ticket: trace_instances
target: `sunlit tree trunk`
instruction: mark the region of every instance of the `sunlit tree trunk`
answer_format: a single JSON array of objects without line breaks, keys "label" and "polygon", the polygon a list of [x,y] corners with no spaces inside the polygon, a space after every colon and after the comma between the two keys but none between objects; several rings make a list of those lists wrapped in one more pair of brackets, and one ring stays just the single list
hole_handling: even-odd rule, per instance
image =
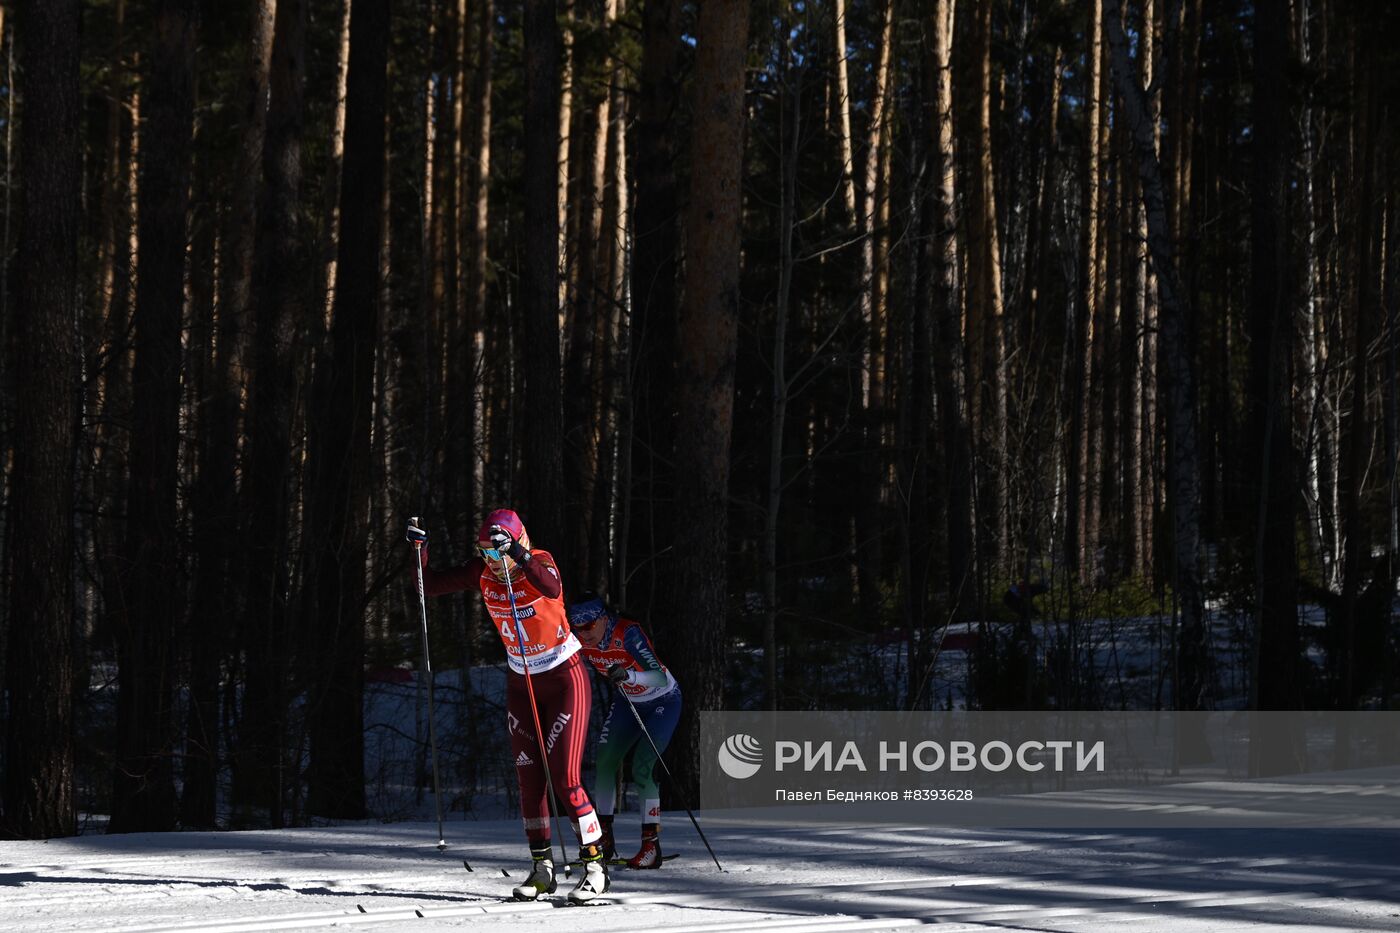
[{"label": "sunlit tree trunk", "polygon": [[[332,309],[336,279],[336,254],[338,237],[339,196],[344,147],[346,83],[348,68],[351,0],[338,0],[342,11],[340,25],[336,69],[335,100],[333,109],[330,154],[323,183],[323,194],[318,249],[313,269],[318,281],[312,296],[320,298],[319,309],[327,321]],[[263,0],[270,3],[275,0]]]},{"label": "sunlit tree trunk", "polygon": [[[1318,155],[1316,149],[1315,112],[1310,100],[1305,98],[1301,108],[1300,122],[1301,164],[1301,213],[1304,274],[1301,307],[1300,345],[1302,354],[1300,431],[1304,461],[1304,497],[1308,516],[1306,541],[1314,561],[1322,571],[1324,583],[1330,588],[1335,586],[1338,563],[1327,546],[1323,513],[1322,458],[1324,420],[1322,410],[1323,394],[1318,390],[1322,379],[1320,352],[1322,289],[1317,196]],[[1300,64],[1307,70],[1316,67],[1312,38],[1313,16],[1310,0],[1299,0],[1297,8]]]},{"label": "sunlit tree trunk", "polygon": [[558,150],[556,170],[557,176],[558,295],[557,302],[560,332],[564,332],[570,287],[574,273],[571,237],[571,219],[576,216],[571,210],[571,167],[572,129],[577,119],[574,113],[575,81],[575,6],[578,0],[555,0],[554,14],[563,27],[554,31],[560,47],[558,54],[558,125],[556,139]]},{"label": "sunlit tree trunk", "polygon": [[[609,95],[611,99],[605,166],[606,181],[601,240],[603,248],[605,281],[600,283],[600,315],[593,332],[592,377],[595,386],[593,419],[598,428],[598,470],[594,485],[588,548],[587,584],[595,591],[606,592],[617,550],[618,502],[621,495],[621,426],[627,400],[625,367],[628,335],[627,271],[630,230],[628,167],[625,132],[628,116],[624,63],[616,57],[610,62]],[[617,17],[626,15],[625,3],[618,2]]]},{"label": "sunlit tree trunk", "polygon": [[[466,318],[469,346],[469,371],[474,374],[482,371],[485,348],[485,325],[487,314],[490,187],[494,25],[493,0],[480,0],[477,4],[476,37],[477,54],[471,96],[473,101],[470,155],[467,161],[468,183],[468,227],[465,239],[468,268],[466,295]],[[471,511],[475,515],[485,509],[484,473],[485,417],[481,387],[475,378],[470,389],[471,409],[471,472],[472,480]]]},{"label": "sunlit tree trunk", "polygon": [[933,11],[932,50],[935,75],[933,146],[934,211],[933,310],[935,373],[939,416],[946,449],[946,477],[948,577],[947,583],[955,614],[966,615],[971,607],[973,572],[972,468],[968,415],[970,396],[963,378],[962,303],[957,285],[960,262],[957,237],[956,162],[953,106],[952,51],[955,16],[955,0],[938,0]]},{"label": "sunlit tree trunk", "polygon": [[853,223],[857,218],[856,192],[851,122],[851,110],[852,104],[848,71],[848,61],[847,22],[848,0],[833,0],[834,40],[834,60],[837,94],[836,106],[840,133],[841,187],[848,217]]}]

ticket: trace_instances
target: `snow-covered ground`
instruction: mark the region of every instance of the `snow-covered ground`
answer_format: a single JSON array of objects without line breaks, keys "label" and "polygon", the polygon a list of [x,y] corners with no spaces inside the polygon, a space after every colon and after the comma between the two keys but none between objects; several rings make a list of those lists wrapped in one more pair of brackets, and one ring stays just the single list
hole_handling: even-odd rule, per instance
[{"label": "snow-covered ground", "polygon": [[[1224,931],[1253,929],[1400,931],[1400,829],[1362,826],[1336,829],[938,830],[908,825],[816,821],[814,812],[794,809],[786,820],[768,811],[716,811],[698,814],[727,871],[718,873],[684,814],[666,814],[665,847],[683,854],[658,872],[616,870],[607,906],[564,907],[564,887],[549,901],[521,905],[504,899],[528,862],[517,820],[449,822],[446,850],[437,851],[435,823],[412,822],[237,833],[136,834],[0,843],[0,930],[253,931],[360,925],[369,930],[543,929],[707,933],[772,930],[788,933],[894,929],[937,924],[942,930],[1149,931]],[[1144,805],[1199,807],[1201,796],[1188,785],[1143,790]],[[1215,805],[1239,806],[1265,789],[1240,782],[1211,790]],[[619,817],[621,848],[635,844],[630,818]],[[1383,776],[1376,793],[1393,792],[1395,775]]]}]

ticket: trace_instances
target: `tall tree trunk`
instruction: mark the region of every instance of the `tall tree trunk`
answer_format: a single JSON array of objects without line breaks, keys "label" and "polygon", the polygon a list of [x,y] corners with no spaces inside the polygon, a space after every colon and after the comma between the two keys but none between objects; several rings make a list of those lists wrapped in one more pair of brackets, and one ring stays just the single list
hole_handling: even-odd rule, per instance
[{"label": "tall tree trunk", "polygon": [[[335,101],[333,112],[330,153],[322,188],[323,195],[317,251],[312,269],[316,279],[311,295],[317,302],[317,307],[328,320],[332,309],[337,270],[336,263],[340,182],[344,150],[346,84],[348,69],[351,0],[338,0],[341,10],[336,70]],[[271,4],[276,0],[262,0]]]},{"label": "tall tree trunk", "polygon": [[[632,312],[629,339],[631,428],[628,440],[632,476],[627,533],[628,547],[621,552],[616,600],[651,609],[659,600],[660,556],[670,541],[674,438],[674,363],[679,347],[676,334],[679,233],[677,188],[675,172],[675,125],[679,101],[682,40],[681,0],[644,0],[642,8],[642,62],[637,94],[637,118],[633,138],[636,188],[631,277]],[[626,583],[635,574],[641,578],[638,584]]]},{"label": "tall tree trunk", "polygon": [[790,30],[785,22],[780,80],[780,182],[778,231],[779,265],[774,317],[766,507],[764,517],[762,581],[764,601],[763,643],[765,684],[764,709],[780,709],[777,668],[778,562],[779,517],[784,486],[782,464],[790,385],[787,373],[786,349],[794,266],[792,243],[795,221],[796,181],[800,148],[802,76],[804,68],[792,64]]},{"label": "tall tree trunk", "polygon": [[1095,2],[1091,8],[1090,40],[1086,56],[1088,63],[1087,89],[1089,93],[1086,140],[1087,163],[1081,224],[1084,238],[1082,299],[1075,334],[1078,353],[1075,360],[1073,389],[1075,400],[1071,421],[1066,538],[1067,565],[1076,571],[1081,582],[1092,574],[1092,536],[1089,530],[1093,482],[1091,436],[1097,372],[1094,365],[1096,338],[1095,328],[1100,301],[1099,255],[1100,187],[1106,80],[1104,73],[1103,17],[1105,9]]},{"label": "tall tree trunk", "polygon": [[[480,0],[477,4],[477,55],[471,96],[474,102],[470,157],[467,161],[469,220],[464,242],[468,265],[466,296],[466,328],[469,341],[469,373],[480,373],[484,357],[485,324],[487,319],[490,184],[493,68],[493,0]],[[486,506],[484,484],[485,413],[480,385],[471,387],[471,489],[470,514],[481,514]]]},{"label": "tall tree trunk", "polygon": [[112,56],[107,92],[107,102],[104,176],[102,190],[98,282],[99,320],[110,321],[115,303],[120,250],[124,248],[127,231],[121,222],[124,196],[124,169],[122,157],[122,130],[126,123],[124,105],[126,71],[123,56],[125,48],[125,0],[117,0],[114,12],[115,19]]},{"label": "tall tree trunk", "polygon": [[574,275],[570,239],[571,217],[577,217],[570,211],[572,128],[577,119],[574,108],[576,66],[575,62],[576,0],[553,0],[551,10],[556,22],[563,20],[563,28],[550,27],[552,43],[556,37],[561,48],[556,53],[558,62],[557,107],[558,133],[553,137],[558,148],[556,169],[557,179],[557,307],[559,331],[564,330],[569,287]]},{"label": "tall tree trunk", "polygon": [[[1314,563],[1321,568],[1324,586],[1334,586],[1337,562],[1325,544],[1327,537],[1323,507],[1322,458],[1324,420],[1321,406],[1323,400],[1319,340],[1321,330],[1322,278],[1319,241],[1320,227],[1316,194],[1319,163],[1316,145],[1315,112],[1310,100],[1305,98],[1300,115],[1301,143],[1301,175],[1304,281],[1301,299],[1301,436],[1303,440],[1304,474],[1304,498],[1308,515],[1306,540]],[[1313,24],[1310,0],[1300,0],[1297,10],[1300,65],[1307,71],[1316,67],[1312,39]]]},{"label": "tall tree trunk", "polygon": [[117,753],[110,832],[159,831],[174,828],[176,817],[173,759],[176,656],[174,645],[183,611],[177,586],[179,567],[173,542],[180,540],[177,501],[182,320],[193,126],[197,9],[195,0],[166,0],[156,8],[156,46],[152,61],[148,134],[138,215],[140,245],[135,323],[136,353],[133,372],[133,423],[126,551],[125,621],[118,639]]},{"label": "tall tree trunk", "polygon": [[[1355,151],[1351,182],[1356,191],[1356,217],[1351,242],[1348,297],[1355,314],[1352,332],[1349,417],[1343,421],[1343,463],[1339,476],[1345,533],[1345,553],[1343,587],[1341,709],[1356,709],[1364,685],[1358,682],[1358,626],[1363,623],[1358,604],[1371,567],[1370,551],[1373,526],[1366,504],[1366,481],[1374,440],[1368,403],[1372,388],[1370,353],[1380,309],[1384,233],[1377,194],[1376,161],[1381,115],[1377,40],[1372,26],[1377,5],[1366,3],[1351,9],[1355,63],[1355,99],[1352,133]],[[1334,765],[1345,768],[1348,762],[1342,756]]]},{"label": "tall tree trunk", "polygon": [[236,477],[240,399],[239,372],[243,364],[245,327],[249,318],[259,182],[261,175],[268,85],[275,10],[274,0],[261,0],[252,8],[243,100],[244,114],[232,199],[218,266],[229,269],[221,289],[216,320],[210,334],[213,344],[198,407],[197,470],[193,515],[197,567],[189,618],[190,632],[209,632],[211,636],[191,638],[190,698],[180,819],[184,825],[212,828],[216,821],[217,777],[219,764],[218,697],[222,658],[228,647],[222,638],[238,629],[236,602],[225,594],[228,581],[234,578],[235,552],[227,530],[238,522]]},{"label": "tall tree trunk", "polygon": [[559,132],[559,106],[556,53],[557,43],[556,0],[526,0],[524,13],[525,73],[524,125],[525,129],[525,245],[522,295],[525,343],[529,351],[524,356],[524,476],[527,487],[523,512],[534,541],[555,551],[567,586],[579,556],[567,553],[561,437],[563,424],[559,342],[557,155]]},{"label": "tall tree trunk", "polygon": [[[140,99],[139,86],[131,87],[125,57],[125,2],[118,4],[110,85],[108,151],[99,274],[100,334],[93,334],[105,358],[100,368],[96,397],[90,401],[96,416],[91,435],[95,472],[92,495],[100,507],[93,520],[92,541],[95,563],[99,569],[103,611],[95,629],[108,634],[119,624],[122,602],[124,511],[122,504],[127,483],[131,395],[131,324],[136,224],[136,159],[139,149]],[[5,323],[0,320],[0,346],[4,346]],[[9,117],[13,121],[14,109],[11,95]],[[7,141],[14,129],[7,126]],[[8,231],[2,241],[9,243]]]},{"label": "tall tree trunk", "polygon": [[[1135,185],[1126,177],[1124,189],[1133,189],[1125,206],[1131,213],[1134,236],[1129,238],[1128,257],[1133,276],[1132,325],[1125,333],[1126,363],[1131,366],[1130,392],[1127,406],[1128,436],[1125,443],[1124,496],[1125,503],[1124,542],[1128,552],[1125,571],[1140,576],[1147,574],[1151,568],[1152,476],[1152,455],[1155,444],[1150,410],[1155,391],[1153,386],[1156,319],[1146,242],[1147,236],[1145,216]],[[1157,50],[1153,0],[1145,0],[1140,31],[1142,86],[1154,89],[1148,100],[1155,146],[1160,157],[1160,83],[1154,84]]]},{"label": "tall tree trunk", "polygon": [[[277,0],[257,0],[250,12],[248,51],[239,105],[242,109],[241,132],[226,238],[222,303],[227,306],[229,324],[240,324],[249,319],[250,314],[258,224],[258,196],[262,173],[272,48]],[[230,329],[229,335],[242,340],[239,329]]]},{"label": "tall tree trunk", "polygon": [[80,2],[74,0],[22,4],[18,13],[20,65],[24,76],[24,117],[20,132],[21,159],[24,168],[12,328],[13,352],[7,372],[14,380],[13,468],[10,476],[7,557],[8,620],[6,748],[1,836],[27,838],[48,838],[75,834],[72,630],[73,626],[73,477],[79,384],[79,344],[76,330],[80,191],[81,187]]},{"label": "tall tree trunk", "polygon": [[[1256,618],[1252,707],[1256,709],[1300,709],[1302,673],[1298,618],[1294,459],[1291,410],[1293,359],[1292,302],[1285,285],[1288,260],[1283,214],[1287,196],[1286,160],[1291,149],[1287,127],[1286,72],[1288,53],[1288,12],[1285,6],[1264,4],[1254,10],[1253,132],[1252,136],[1250,332],[1249,400],[1251,448],[1259,455],[1259,494],[1254,546]],[[1295,773],[1303,762],[1291,760],[1298,750],[1276,743],[1250,743],[1255,774]]]},{"label": "tall tree trunk", "polygon": [[841,169],[841,185],[848,219],[854,224],[858,218],[857,211],[851,119],[851,97],[848,70],[847,16],[848,10],[848,0],[833,0],[834,40],[834,59],[837,93],[836,107],[839,115]]},{"label": "tall tree trunk", "polygon": [[1173,518],[1174,580],[1181,616],[1177,647],[1175,707],[1180,710],[1199,710],[1209,708],[1208,650],[1198,566],[1199,540],[1199,469],[1196,440],[1193,357],[1188,327],[1187,296],[1183,293],[1173,253],[1162,172],[1154,144],[1153,130],[1143,88],[1137,84],[1120,15],[1118,0],[1104,0],[1102,9],[1112,54],[1112,69],[1137,157],[1149,235],[1148,245],[1160,291],[1162,336],[1167,381],[1170,506]]},{"label": "tall tree trunk", "polygon": [[342,192],[338,283],[329,340],[317,362],[311,401],[310,469],[314,480],[310,498],[308,562],[314,607],[309,614],[318,651],[320,676],[309,696],[308,812],[332,818],[359,819],[365,814],[363,700],[365,588],[374,375],[380,299],[380,225],[385,173],[384,123],[387,103],[387,69],[391,3],[386,0],[353,0],[347,92],[346,148]]},{"label": "tall tree trunk", "polygon": [[[569,552],[574,554],[580,584],[593,579],[590,568],[599,555],[589,553],[596,485],[600,478],[599,457],[603,441],[595,414],[603,385],[592,377],[596,365],[594,336],[609,312],[605,292],[610,269],[600,268],[610,257],[602,245],[608,133],[610,126],[611,97],[602,77],[611,71],[605,51],[594,59],[579,57],[575,64],[582,80],[577,81],[574,94],[580,107],[574,120],[577,136],[572,145],[576,195],[574,202],[577,230],[573,253],[574,280],[565,363],[565,443],[570,467],[566,472],[570,534]],[[586,4],[575,21],[588,22],[591,30],[606,37],[617,14],[617,0],[595,0]]]},{"label": "tall tree trunk", "polygon": [[[118,252],[111,317],[107,326],[112,361],[103,383],[103,415],[115,423],[104,425],[101,434],[104,474],[96,491],[109,505],[105,521],[99,521],[95,530],[96,544],[107,552],[107,558],[103,563],[103,600],[108,629],[115,634],[124,619],[125,553],[125,499],[129,476],[130,431],[132,395],[131,374],[133,355],[131,324],[135,313],[135,265],[138,249],[138,226],[143,103],[139,83],[130,92],[128,128],[124,158],[124,199],[120,221],[124,241]],[[139,55],[133,56],[133,71],[139,63]]]},{"label": "tall tree trunk", "polygon": [[[903,492],[899,499],[903,582],[902,621],[908,642],[909,661],[903,707],[911,710],[927,703],[929,664],[934,648],[928,609],[929,576],[932,565],[932,505],[929,487],[930,460],[935,448],[929,442],[934,410],[931,323],[935,308],[934,276],[937,268],[934,198],[937,178],[932,186],[924,180],[937,171],[936,134],[937,69],[935,56],[927,44],[919,57],[914,87],[920,89],[922,98],[911,116],[914,132],[910,145],[915,182],[906,194],[919,245],[907,251],[913,268],[904,302],[899,369],[901,374],[896,449],[900,451],[896,483]],[[940,41],[936,27],[930,40]]]},{"label": "tall tree trunk", "polygon": [[969,326],[969,352],[975,362],[973,384],[970,389],[976,399],[974,413],[981,451],[993,455],[986,472],[982,471],[981,526],[984,538],[977,551],[986,552],[989,566],[998,566],[1008,552],[1007,513],[1009,502],[1007,451],[1008,415],[1006,333],[996,203],[996,186],[992,147],[991,3],[982,3],[974,12],[974,58],[971,68],[976,115],[973,145],[969,210],[969,318],[977,320],[976,328]]},{"label": "tall tree trunk", "polygon": [[246,540],[246,605],[241,636],[246,684],[235,752],[232,793],[235,825],[257,825],[253,808],[264,809],[272,826],[282,825],[285,784],[283,773],[286,692],[293,638],[289,629],[290,491],[297,374],[307,322],[303,284],[310,270],[299,227],[306,18],[306,0],[278,0],[275,19],[253,285],[256,299],[247,421],[248,447],[246,473],[241,490]]},{"label": "tall tree trunk", "polygon": [[[594,591],[606,591],[616,560],[620,512],[618,506],[622,491],[622,425],[627,402],[625,376],[628,330],[627,270],[629,261],[630,221],[626,128],[629,116],[624,62],[614,55],[609,74],[610,115],[605,164],[606,185],[602,226],[605,280],[599,292],[603,310],[593,332],[592,374],[594,407],[592,415],[599,437],[589,540],[586,584]],[[619,1],[615,16],[626,16],[625,3]]]},{"label": "tall tree trunk", "polygon": [[700,756],[697,712],[722,708],[728,598],[728,494],[738,320],[743,159],[745,127],[744,97],[749,5],[745,0],[709,0],[700,9],[697,27],[691,162],[707,169],[692,175],[686,231],[687,250],[684,306],[679,320],[681,341],[677,462],[687,464],[677,477],[674,587],[665,640],[688,695],[675,758],[684,796],[695,799]]},{"label": "tall tree trunk", "polygon": [[883,423],[882,346],[881,336],[885,326],[883,250],[879,248],[882,185],[880,172],[881,156],[886,140],[886,118],[894,19],[893,0],[884,0],[880,17],[880,37],[877,46],[861,201],[861,311],[865,337],[862,365],[863,445],[858,458],[859,495],[852,499],[858,544],[855,555],[860,602],[865,612],[876,613],[881,572],[881,490],[882,484],[881,427]]},{"label": "tall tree trunk", "polygon": [[955,0],[937,0],[933,15],[932,44],[936,74],[934,136],[934,205],[936,237],[929,246],[935,251],[932,278],[934,286],[935,370],[938,410],[947,452],[946,474],[948,586],[955,613],[961,617],[969,613],[974,568],[971,441],[968,426],[969,392],[963,378],[962,306],[957,287],[958,272],[956,170],[952,82],[952,51],[955,17]]}]

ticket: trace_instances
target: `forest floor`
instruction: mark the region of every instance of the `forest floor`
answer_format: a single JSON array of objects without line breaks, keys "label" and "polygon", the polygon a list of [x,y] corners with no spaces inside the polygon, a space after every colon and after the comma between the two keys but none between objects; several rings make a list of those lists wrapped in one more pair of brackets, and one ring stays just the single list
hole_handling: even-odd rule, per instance
[{"label": "forest floor", "polygon": [[[273,831],[103,835],[0,844],[0,930],[253,931],[350,926],[393,931],[460,928],[500,930],[548,929],[706,933],[772,930],[788,933],[896,929],[937,924],[942,931],[1004,930],[1087,931],[1386,930],[1400,929],[1400,819],[1331,829],[969,830],[829,820],[822,812],[792,808],[786,818],[769,811],[714,811],[698,814],[726,870],[718,872],[683,814],[665,814],[665,847],[682,855],[659,871],[614,870],[608,905],[564,907],[568,880],[549,901],[521,904],[504,899],[528,866],[518,820],[450,821],[441,853],[434,822],[370,823]],[[1321,796],[1374,783],[1373,793],[1395,796],[1400,770],[1333,775],[1334,787],[1313,775],[1307,789],[1243,781],[1211,790],[1212,806],[1240,807],[1285,791]],[[1202,807],[1200,787],[1177,785],[1142,790],[1135,798],[1143,807]],[[619,817],[620,848],[633,846],[629,815]]]}]

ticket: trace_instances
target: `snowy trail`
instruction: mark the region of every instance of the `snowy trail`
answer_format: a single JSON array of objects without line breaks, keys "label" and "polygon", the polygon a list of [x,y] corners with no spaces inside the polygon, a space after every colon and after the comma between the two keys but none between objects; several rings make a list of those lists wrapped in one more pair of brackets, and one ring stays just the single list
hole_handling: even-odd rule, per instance
[{"label": "snowy trail", "polygon": [[665,842],[685,856],[658,872],[615,871],[611,905],[555,909],[571,881],[562,878],[558,902],[520,904],[501,900],[526,866],[517,821],[449,823],[447,852],[437,852],[433,824],[362,825],[269,832],[148,834],[0,843],[0,930],[110,930],[125,933],[230,933],[353,926],[360,929],[594,929],[680,933],[825,933],[904,929],[936,924],[943,930],[1095,930],[1202,931],[1257,929],[1400,930],[1400,832],[1378,829],[1039,831],[937,830],[911,826],[791,825],[731,812],[700,815],[728,873],[717,873],[685,820],[670,819]]}]

